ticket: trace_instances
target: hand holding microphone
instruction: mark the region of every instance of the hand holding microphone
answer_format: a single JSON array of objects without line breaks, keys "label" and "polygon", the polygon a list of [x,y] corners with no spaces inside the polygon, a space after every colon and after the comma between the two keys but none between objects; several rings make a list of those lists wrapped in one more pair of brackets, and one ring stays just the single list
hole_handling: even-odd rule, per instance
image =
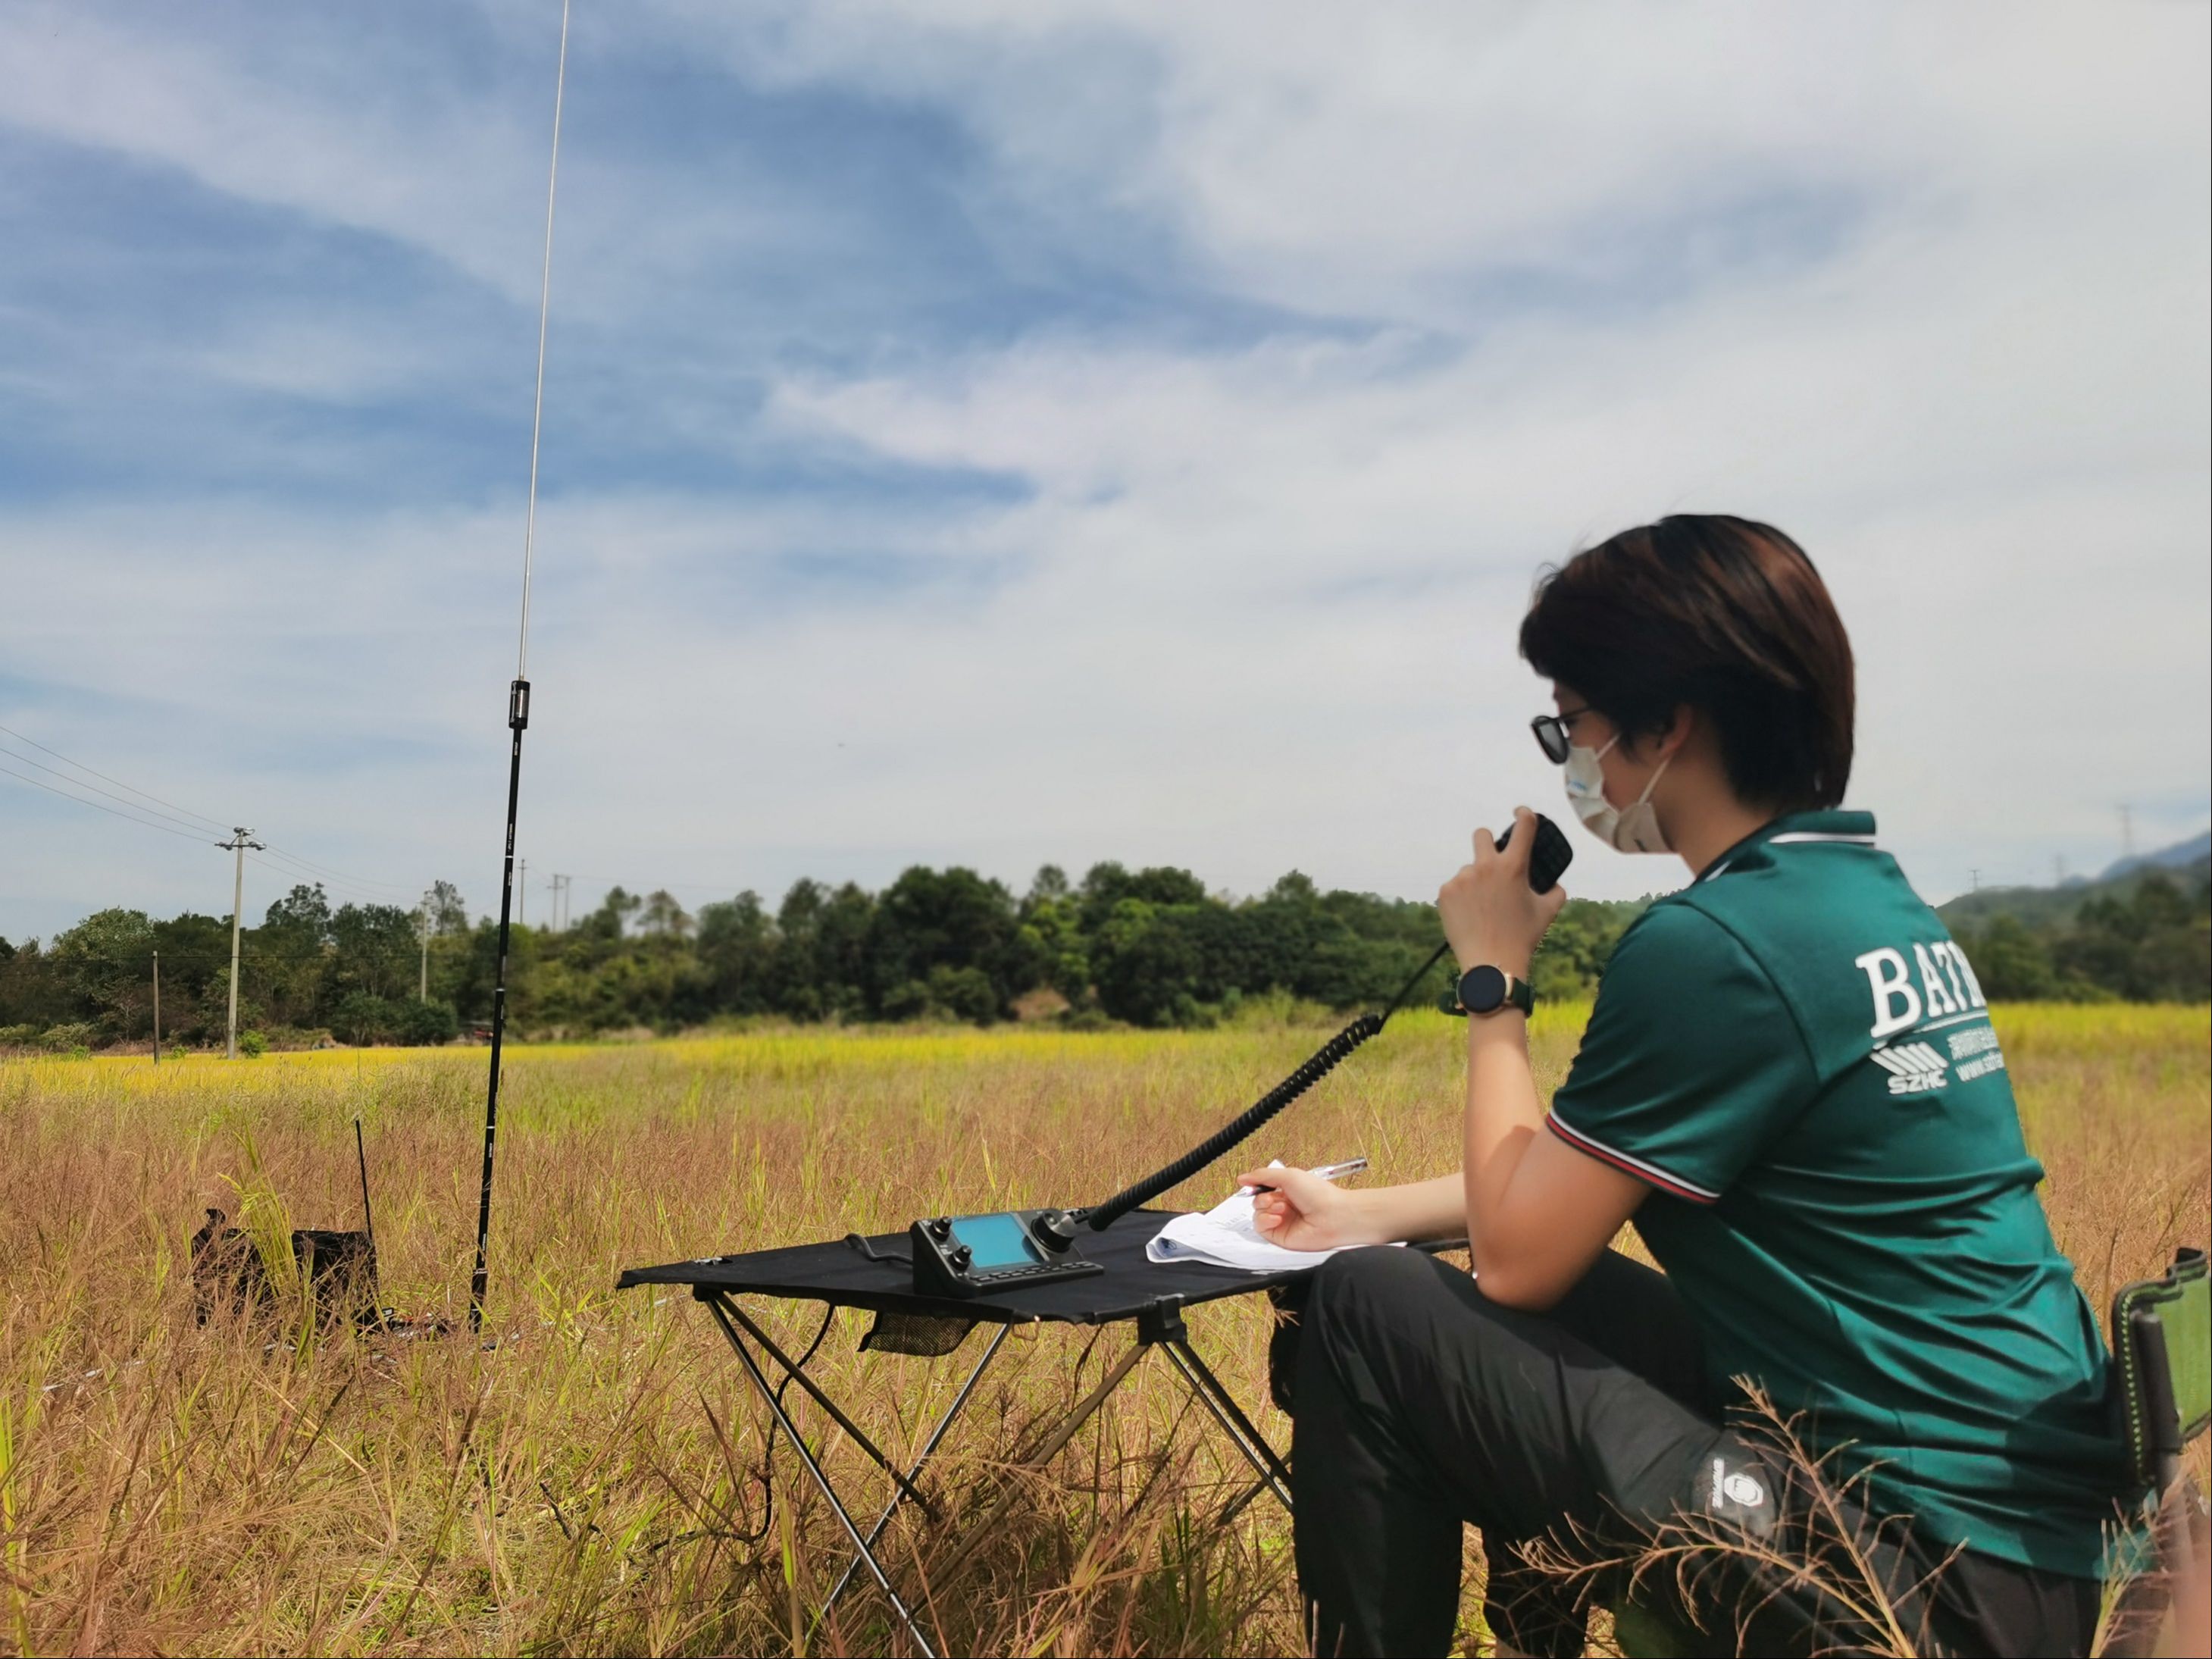
[{"label": "hand holding microphone", "polygon": [[1514,826],[1494,842],[1488,830],[1478,830],[1474,836],[1474,860],[1449,879],[1438,892],[1437,905],[1443,928],[1462,970],[1486,964],[1525,979],[1536,946],[1567,899],[1556,882],[1572,854],[1555,826],[1525,806],[1516,810]]}]

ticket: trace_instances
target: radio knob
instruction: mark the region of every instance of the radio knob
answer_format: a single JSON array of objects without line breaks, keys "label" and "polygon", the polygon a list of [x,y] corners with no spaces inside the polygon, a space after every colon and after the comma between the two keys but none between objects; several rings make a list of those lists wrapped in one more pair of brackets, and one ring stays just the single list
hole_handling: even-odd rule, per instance
[{"label": "radio knob", "polygon": [[951,1224],[949,1218],[940,1217],[928,1222],[927,1230],[931,1237],[941,1243],[950,1237],[951,1231]]},{"label": "radio knob", "polygon": [[1055,1208],[1038,1212],[1030,1224],[1031,1234],[1039,1244],[1054,1254],[1064,1254],[1071,1249],[1074,1240],[1075,1223],[1066,1212]]},{"label": "radio knob", "polygon": [[957,1270],[964,1272],[969,1267],[973,1258],[970,1248],[963,1244],[957,1247],[951,1252],[950,1259],[953,1267]]}]

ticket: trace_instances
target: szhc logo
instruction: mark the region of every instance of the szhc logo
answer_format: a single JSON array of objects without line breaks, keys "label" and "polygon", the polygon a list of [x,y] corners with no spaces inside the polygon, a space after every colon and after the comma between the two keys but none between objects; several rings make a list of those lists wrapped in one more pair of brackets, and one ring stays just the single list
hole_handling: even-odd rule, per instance
[{"label": "szhc logo", "polygon": [[1899,1096],[1941,1090],[1948,1085],[1948,1060],[1926,1042],[1915,1042],[1872,1052],[1871,1059],[1891,1073],[1887,1082],[1890,1093]]}]

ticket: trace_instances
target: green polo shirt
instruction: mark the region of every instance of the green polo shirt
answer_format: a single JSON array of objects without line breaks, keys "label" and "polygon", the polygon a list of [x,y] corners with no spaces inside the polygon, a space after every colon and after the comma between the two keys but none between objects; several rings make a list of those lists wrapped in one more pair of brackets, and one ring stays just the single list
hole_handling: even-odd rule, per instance
[{"label": "green polo shirt", "polygon": [[1551,1109],[1549,1126],[1569,1143],[1650,1183],[1635,1225],[1699,1324],[1715,1383],[1749,1376],[1850,1473],[1865,1472],[1871,1501],[1884,1513],[1911,1516],[1927,1537],[2052,1571],[2096,1577],[2124,1474],[2106,1412],[2107,1356],[2091,1310],[2054,1243],[2035,1190],[2045,1172],[2026,1150],[2002,1052],[1967,959],[1875,840],[1870,814],[1826,811],[1784,817],[1736,845],[1686,890],[1655,902],[1624,936],[1608,967],[1580,1051]]}]

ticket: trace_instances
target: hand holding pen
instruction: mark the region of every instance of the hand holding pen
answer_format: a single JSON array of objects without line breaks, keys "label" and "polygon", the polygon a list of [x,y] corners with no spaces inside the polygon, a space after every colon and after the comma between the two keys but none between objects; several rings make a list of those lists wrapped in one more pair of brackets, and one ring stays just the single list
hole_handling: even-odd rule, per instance
[{"label": "hand holding pen", "polygon": [[[1340,1162],[1316,1167],[1303,1172],[1326,1181],[1334,1181],[1363,1172],[1370,1167],[1370,1161],[1363,1155]],[[1248,1176],[1240,1185],[1240,1194],[1275,1190],[1273,1184],[1267,1182],[1252,1182]],[[1278,1162],[1268,1166],[1271,1170],[1286,1168]]]},{"label": "hand holding pen", "polygon": [[1364,1194],[1340,1188],[1336,1181],[1367,1169],[1368,1159],[1358,1158],[1314,1170],[1302,1170],[1277,1165],[1249,1170],[1239,1177],[1240,1185],[1254,1191],[1254,1226],[1261,1237],[1287,1249],[1313,1250],[1384,1241],[1369,1235],[1373,1227]]}]

